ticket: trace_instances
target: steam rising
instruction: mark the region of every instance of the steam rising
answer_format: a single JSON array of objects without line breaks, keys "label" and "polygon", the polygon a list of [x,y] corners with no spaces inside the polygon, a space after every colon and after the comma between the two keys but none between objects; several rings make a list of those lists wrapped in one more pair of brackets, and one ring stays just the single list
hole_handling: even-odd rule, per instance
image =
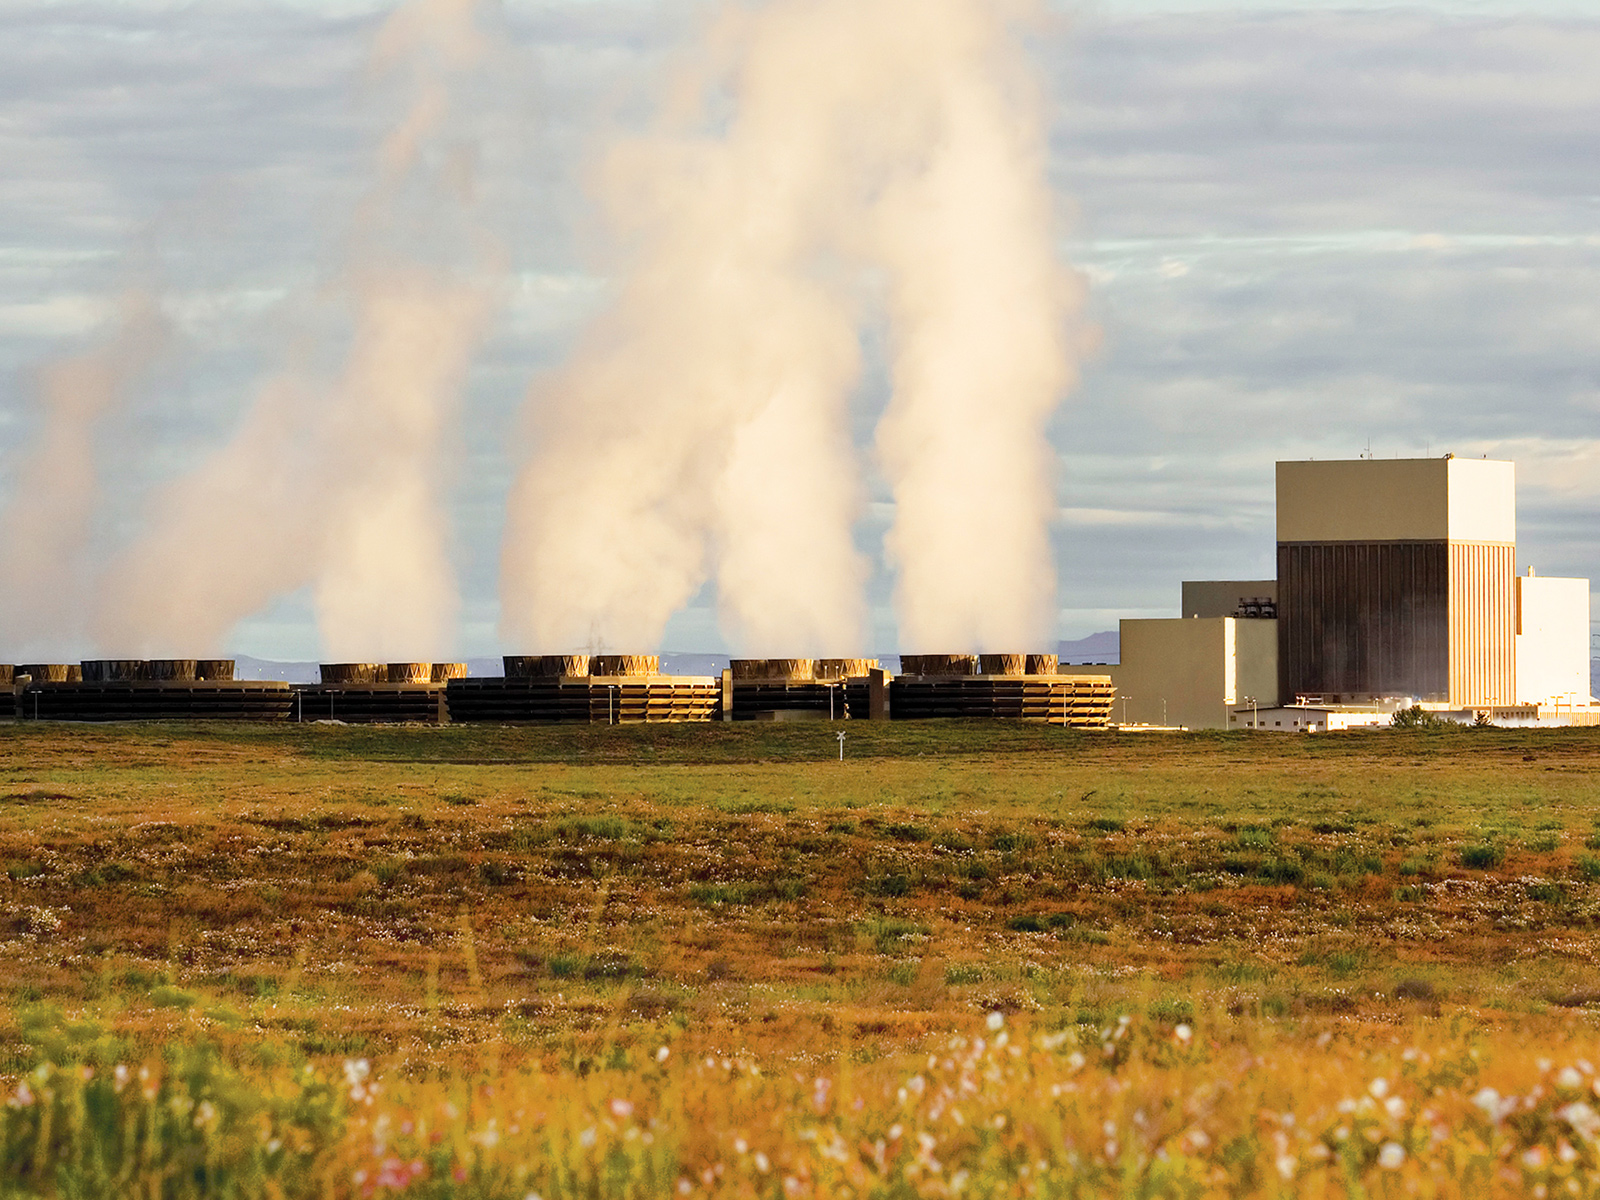
[{"label": "steam rising", "polygon": [[1047,531],[1056,500],[1046,423],[1077,374],[1068,322],[1083,306],[1082,280],[1057,264],[1043,134],[1034,96],[1017,86],[1027,77],[987,6],[960,4],[922,36],[939,44],[934,94],[929,97],[930,142],[920,171],[887,189],[876,215],[877,244],[890,278],[893,398],[878,429],[877,444],[897,512],[885,546],[897,570],[896,605],[902,647],[924,650],[957,646],[998,652],[1042,645],[1051,636],[1056,578]]},{"label": "steam rising", "polygon": [[125,402],[129,390],[166,345],[170,333],[152,297],[136,291],[123,297],[112,334],[101,346],[44,368],[37,383],[41,422],[33,440],[17,458],[9,500],[0,519],[0,633],[16,658],[66,658],[74,655],[87,618],[86,607],[94,572],[91,552],[95,514],[100,502],[97,435],[101,423]]},{"label": "steam rising", "polygon": [[280,595],[311,583],[324,652],[331,659],[376,661],[442,657],[452,648],[457,604],[443,500],[459,393],[490,313],[492,288],[399,256],[379,243],[384,233],[405,235],[401,216],[409,185],[427,191],[432,203],[460,208],[463,199],[444,188],[458,179],[462,158],[441,153],[437,144],[449,109],[449,78],[474,64],[482,52],[471,0],[425,0],[398,10],[378,35],[377,67],[411,66],[413,103],[379,150],[380,181],[359,214],[366,238],[338,286],[353,313],[351,339],[342,370],[329,382],[288,372],[265,383],[233,439],[196,470],[161,490],[150,507],[147,532],[110,570],[96,627],[102,646],[126,654],[218,654],[233,625]]},{"label": "steam rising", "polygon": [[1015,649],[1048,636],[1054,579],[1046,531],[1053,500],[1044,424],[1073,375],[1068,329],[1081,300],[1076,281],[1056,264],[1040,116],[1015,39],[1032,6],[964,0],[778,0],[752,12],[731,8],[682,74],[656,130],[615,147],[598,174],[597,189],[628,252],[615,302],[593,325],[569,364],[530,396],[528,428],[534,449],[512,492],[501,579],[507,639],[536,650],[657,645],[668,618],[714,576],[722,624],[744,653],[850,654],[863,642],[865,564],[851,541],[866,468],[849,442],[848,409],[862,372],[859,344],[879,280],[891,336],[893,393],[877,445],[897,510],[887,547],[894,564],[903,644]]}]

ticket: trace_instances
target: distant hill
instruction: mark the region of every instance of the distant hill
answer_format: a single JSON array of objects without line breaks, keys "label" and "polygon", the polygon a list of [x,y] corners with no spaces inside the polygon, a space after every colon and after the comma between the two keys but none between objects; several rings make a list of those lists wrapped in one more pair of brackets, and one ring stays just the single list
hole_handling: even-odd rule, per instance
[{"label": "distant hill", "polygon": [[1058,646],[1058,654],[1061,662],[1067,664],[1116,664],[1120,662],[1120,639],[1117,631],[1102,631],[1080,639],[1060,642]]}]

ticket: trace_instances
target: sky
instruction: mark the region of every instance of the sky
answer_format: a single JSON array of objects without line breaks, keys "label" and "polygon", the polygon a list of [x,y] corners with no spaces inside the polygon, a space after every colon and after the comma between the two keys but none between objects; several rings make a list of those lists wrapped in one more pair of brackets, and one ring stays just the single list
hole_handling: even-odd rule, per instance
[{"label": "sky", "polygon": [[[1488,455],[1518,462],[1520,567],[1600,579],[1600,79],[1600,15],[1589,0],[1393,4],[1194,0],[1105,0],[1057,6],[1028,44],[1047,101],[1060,256],[1086,275],[1097,344],[1050,430],[1058,461],[1058,636],[1077,638],[1130,617],[1176,615],[1183,578],[1269,578],[1273,573],[1273,462],[1304,457]],[[38,426],[38,386],[49,365],[101,343],[129,289],[153,295],[172,330],[151,367],[96,432],[103,485],[94,543],[107,556],[137,533],[144,497],[226,439],[262,382],[289,360],[328,354],[340,275],[374,179],[374,153],[401,106],[366,61],[386,4],[7,0],[0,8],[0,497],[13,488]],[[467,378],[451,502],[452,553],[463,591],[459,654],[501,653],[496,578],[518,411],[530,386],[562,364],[608,293],[607,252],[585,176],[608,139],[650,110],[665,63],[698,28],[706,6],[654,0],[520,0],[483,21],[493,49],[452,120],[476,148],[477,219],[506,261],[503,303]],[[241,623],[229,642],[236,652],[271,658],[317,658],[310,596],[295,592]],[[883,483],[872,477],[856,540],[874,559],[871,654],[898,648],[880,542],[892,514]],[[726,648],[707,592],[672,620],[664,649],[715,652]],[[882,373],[869,370],[854,411],[863,448],[885,399]]]}]

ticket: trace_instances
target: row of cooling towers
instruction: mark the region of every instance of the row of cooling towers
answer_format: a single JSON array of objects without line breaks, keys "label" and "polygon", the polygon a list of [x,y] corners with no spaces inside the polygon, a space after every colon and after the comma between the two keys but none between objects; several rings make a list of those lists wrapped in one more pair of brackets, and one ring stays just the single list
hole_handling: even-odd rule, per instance
[{"label": "row of cooling towers", "polygon": [[[962,654],[954,655],[902,655],[899,673],[903,676],[948,678],[973,676],[1010,677],[1058,674],[1059,658],[1052,654]],[[650,655],[549,655],[524,657],[506,656],[503,661],[506,678],[563,678],[649,676],[659,674],[659,657]],[[818,659],[731,659],[730,674],[734,683],[757,680],[802,683],[823,683],[865,679],[881,667],[878,659],[858,658]]]},{"label": "row of cooling towers", "polygon": [[[78,664],[47,663],[0,665],[0,686],[25,676],[35,683],[48,683],[233,682],[235,675],[235,660],[118,660],[84,660]],[[660,675],[659,655],[571,655],[504,656],[503,667],[507,679],[637,678]],[[907,655],[900,658],[900,675],[916,677],[1013,677],[1058,674],[1058,657],[1051,654]],[[733,681],[757,680],[824,683],[866,678],[881,666],[878,659],[846,658],[842,659],[733,659],[730,668]],[[442,684],[469,676],[466,663],[401,662],[320,664],[323,685]]]},{"label": "row of cooling towers", "polygon": [[1106,727],[1115,693],[1109,676],[1060,674],[1055,655],[903,655],[898,676],[882,669],[877,659],[737,659],[715,676],[663,675],[656,655],[568,655],[506,656],[501,676],[469,677],[465,663],[322,663],[318,684],[236,680],[232,660],[91,660],[78,664],[23,664],[0,672],[0,718],[81,721],[202,720],[329,721],[344,723],[621,723],[844,719],[893,720],[953,717],[1014,718],[1087,728]]}]

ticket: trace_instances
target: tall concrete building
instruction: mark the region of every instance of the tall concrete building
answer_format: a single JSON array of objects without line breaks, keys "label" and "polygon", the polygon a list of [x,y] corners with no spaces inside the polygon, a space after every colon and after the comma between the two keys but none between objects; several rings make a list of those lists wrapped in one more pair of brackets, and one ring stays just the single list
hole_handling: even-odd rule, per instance
[{"label": "tall concrete building", "polygon": [[1515,474],[1511,462],[1448,458],[1437,459],[1282,462],[1277,464],[1278,654],[1280,694],[1286,702],[1303,695],[1349,702],[1405,697],[1463,708],[1513,705],[1517,700],[1517,586],[1515,556]]}]

